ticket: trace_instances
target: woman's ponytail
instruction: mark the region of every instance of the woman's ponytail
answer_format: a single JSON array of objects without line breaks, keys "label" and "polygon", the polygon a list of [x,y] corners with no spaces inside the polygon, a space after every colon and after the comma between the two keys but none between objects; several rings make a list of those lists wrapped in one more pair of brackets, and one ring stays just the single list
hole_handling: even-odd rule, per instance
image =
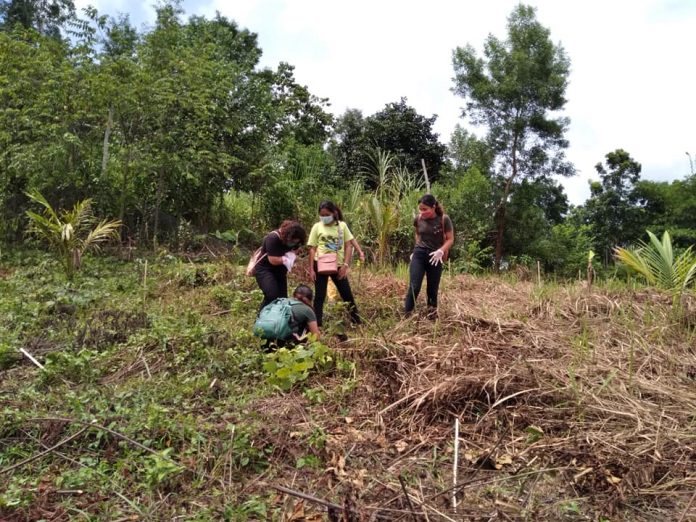
[{"label": "woman's ponytail", "polygon": [[440,217],[444,215],[444,209],[443,207],[432,194],[426,194],[418,200],[418,204],[423,204],[427,206],[435,209],[436,215]]}]

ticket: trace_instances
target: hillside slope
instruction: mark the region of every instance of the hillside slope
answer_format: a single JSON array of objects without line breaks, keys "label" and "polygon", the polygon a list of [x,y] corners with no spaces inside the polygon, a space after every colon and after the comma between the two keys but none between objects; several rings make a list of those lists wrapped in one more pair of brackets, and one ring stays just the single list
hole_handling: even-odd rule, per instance
[{"label": "hillside slope", "polygon": [[[350,340],[341,343],[332,334],[340,330],[341,306],[331,307],[327,320],[332,361],[286,392],[268,383],[259,341],[249,333],[260,297],[252,279],[240,275],[240,269],[221,261],[196,263],[169,258],[154,260],[136,262],[91,259],[74,287],[66,287],[51,261],[38,254],[23,253],[2,268],[0,279],[0,378],[0,517],[4,520],[320,520],[327,517],[348,520],[689,520],[696,516],[696,329],[672,310],[670,300],[661,294],[622,287],[586,289],[579,285],[543,284],[491,277],[445,276],[439,320],[399,315],[405,281],[391,274],[353,273],[353,287],[367,325],[346,331]],[[457,488],[452,490],[455,417],[460,421]],[[43,371],[15,354],[20,345],[46,365]]]}]

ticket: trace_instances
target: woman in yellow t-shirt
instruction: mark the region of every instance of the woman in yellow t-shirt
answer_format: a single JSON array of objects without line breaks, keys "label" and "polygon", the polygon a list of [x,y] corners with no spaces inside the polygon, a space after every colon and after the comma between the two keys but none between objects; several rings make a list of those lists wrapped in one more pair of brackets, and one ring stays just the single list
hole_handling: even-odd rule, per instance
[{"label": "woman in yellow t-shirt", "polygon": [[361,322],[348,279],[349,268],[352,258],[354,237],[343,219],[341,211],[337,205],[328,200],[322,202],[319,206],[319,215],[320,221],[314,224],[311,230],[308,241],[309,250],[310,276],[315,284],[314,308],[319,326],[322,326],[323,312],[323,306],[326,298],[327,286],[330,277],[337,289],[342,299],[349,304],[349,309],[352,321],[357,324]]}]

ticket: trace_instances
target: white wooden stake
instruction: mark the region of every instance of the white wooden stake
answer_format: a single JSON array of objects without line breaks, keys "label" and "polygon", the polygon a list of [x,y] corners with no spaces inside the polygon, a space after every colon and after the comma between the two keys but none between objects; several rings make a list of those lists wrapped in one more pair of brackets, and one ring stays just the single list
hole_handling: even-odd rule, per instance
[{"label": "white wooden stake", "polygon": [[423,158],[421,159],[423,171],[426,185],[426,189],[427,193],[431,192],[429,179],[424,159]]},{"label": "white wooden stake", "polygon": [[452,507],[456,515],[457,509],[456,488],[457,484],[458,472],[458,464],[459,442],[459,420],[460,419],[456,418],[454,428],[454,449],[453,472],[453,479],[452,502]]},{"label": "white wooden stake", "polygon": [[43,365],[36,360],[32,355],[23,348],[19,348],[20,352],[26,356],[29,360],[39,368],[43,371],[45,369]]},{"label": "white wooden stake", "polygon": [[143,300],[142,298],[143,306],[143,310],[145,310],[147,294],[147,286],[148,264],[148,260],[145,260],[144,270],[143,285]]}]

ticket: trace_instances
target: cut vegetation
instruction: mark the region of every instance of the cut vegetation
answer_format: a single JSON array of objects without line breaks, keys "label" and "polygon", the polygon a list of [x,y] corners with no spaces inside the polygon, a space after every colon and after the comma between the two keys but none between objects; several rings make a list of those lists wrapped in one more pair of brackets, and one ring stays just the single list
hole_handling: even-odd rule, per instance
[{"label": "cut vegetation", "polygon": [[[348,331],[349,342],[326,341],[330,351],[286,392],[269,383],[259,342],[249,331],[261,296],[239,267],[223,262],[186,262],[170,257],[146,263],[91,259],[77,283],[66,287],[54,261],[44,255],[24,253],[3,266],[0,282],[0,376],[0,519],[5,520],[320,520],[327,517],[337,520],[689,520],[696,516],[696,306],[691,296],[677,313],[668,293],[599,282],[590,291],[580,284],[558,285],[488,277],[450,276],[444,280],[439,321],[399,317],[406,282],[399,277],[365,272],[356,280],[356,294],[367,321],[364,327]],[[453,486],[454,421],[459,418],[458,481]],[[337,328],[343,311],[335,304],[326,320]],[[16,350],[22,346],[44,366],[40,370]]]}]

